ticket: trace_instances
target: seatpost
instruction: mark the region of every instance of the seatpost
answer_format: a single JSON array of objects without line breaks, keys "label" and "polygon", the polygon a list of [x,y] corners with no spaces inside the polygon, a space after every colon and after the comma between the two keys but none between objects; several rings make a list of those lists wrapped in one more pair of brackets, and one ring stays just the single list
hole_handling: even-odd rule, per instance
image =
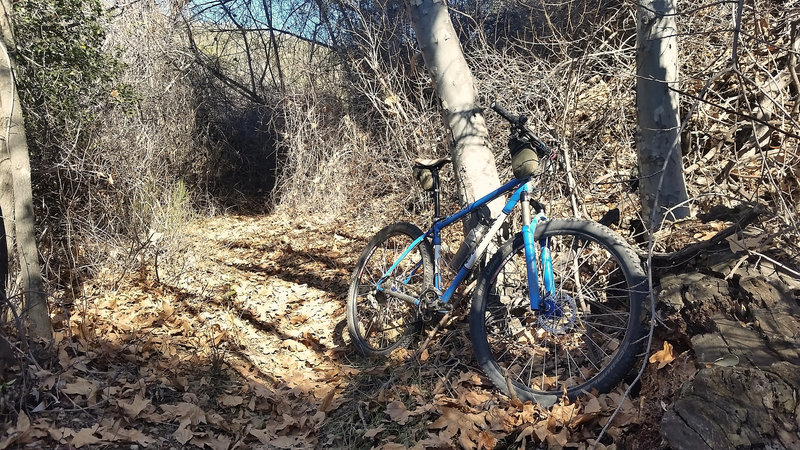
[{"label": "seatpost", "polygon": [[440,202],[440,191],[439,172],[437,168],[432,169],[432,174],[434,186],[433,193],[434,191],[434,221],[441,219]]}]

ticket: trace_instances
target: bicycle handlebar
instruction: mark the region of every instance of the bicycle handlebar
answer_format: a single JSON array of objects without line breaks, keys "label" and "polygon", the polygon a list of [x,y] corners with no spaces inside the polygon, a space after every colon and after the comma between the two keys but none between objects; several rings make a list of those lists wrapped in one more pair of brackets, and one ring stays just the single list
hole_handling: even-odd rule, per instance
[{"label": "bicycle handlebar", "polygon": [[523,115],[516,116],[497,103],[497,101],[493,101],[490,106],[493,110],[510,123],[521,132],[528,136],[527,137],[529,141],[535,148],[540,156],[548,156],[551,152],[548,146],[542,141],[528,128],[525,125],[528,119],[527,116]]},{"label": "bicycle handlebar", "polygon": [[514,115],[508,111],[503,107],[496,102],[498,101],[492,101],[491,108],[501,116],[513,125],[518,126],[523,126],[527,121],[527,117],[523,115],[517,116]]}]

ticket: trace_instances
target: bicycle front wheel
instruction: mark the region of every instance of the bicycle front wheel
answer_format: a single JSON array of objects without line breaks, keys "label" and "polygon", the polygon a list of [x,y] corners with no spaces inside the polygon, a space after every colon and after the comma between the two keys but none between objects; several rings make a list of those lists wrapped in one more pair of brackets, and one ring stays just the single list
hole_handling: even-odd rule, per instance
[{"label": "bicycle front wheel", "polygon": [[602,393],[608,392],[622,380],[632,367],[641,348],[643,329],[641,321],[641,308],[647,292],[644,273],[633,250],[618,236],[610,230],[594,222],[575,220],[548,220],[537,225],[535,236],[537,242],[546,241],[552,256],[555,291],[548,296],[543,289],[542,264],[538,264],[540,293],[547,312],[531,310],[523,240],[521,233],[505,243],[492,258],[481,275],[473,299],[470,317],[471,337],[478,362],[491,381],[507,395],[548,405],[556,402],[565,392],[572,399],[582,393],[596,389]]},{"label": "bicycle front wheel", "polygon": [[347,319],[349,333],[356,348],[365,356],[380,356],[388,354],[396,348],[407,345],[421,328],[422,323],[416,305],[395,295],[400,294],[418,299],[426,288],[432,286],[434,273],[432,252],[428,241],[424,240],[402,259],[388,278],[381,279],[413,241],[423,234],[421,230],[412,224],[402,222],[386,226],[370,241],[360,257],[352,277],[347,303]]}]

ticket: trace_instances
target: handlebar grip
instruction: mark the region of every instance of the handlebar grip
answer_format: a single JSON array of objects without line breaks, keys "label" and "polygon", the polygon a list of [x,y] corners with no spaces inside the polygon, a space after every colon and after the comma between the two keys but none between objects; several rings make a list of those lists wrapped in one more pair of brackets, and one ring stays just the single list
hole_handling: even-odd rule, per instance
[{"label": "handlebar grip", "polygon": [[492,101],[491,108],[501,116],[508,121],[513,124],[517,124],[520,118],[515,116],[508,111],[497,103],[497,101]]}]

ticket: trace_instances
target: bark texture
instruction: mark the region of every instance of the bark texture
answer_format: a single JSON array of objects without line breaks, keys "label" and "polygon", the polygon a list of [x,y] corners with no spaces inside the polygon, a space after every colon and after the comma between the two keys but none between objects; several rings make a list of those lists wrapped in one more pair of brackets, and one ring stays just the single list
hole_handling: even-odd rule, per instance
[{"label": "bark texture", "polygon": [[641,0],[637,9],[637,113],[638,119],[637,146],[640,180],[640,194],[644,219],[658,226],[664,218],[672,220],[688,217],[689,211],[686,205],[679,206],[688,199],[681,159],[679,101],[678,94],[669,88],[678,86],[678,42],[674,0]]},{"label": "bark texture", "polygon": [[[476,92],[471,71],[466,63],[460,43],[452,24],[447,6],[443,0],[405,0],[420,49],[445,113],[445,121],[452,133],[454,144],[452,151],[453,162],[459,185],[460,200],[464,203],[469,203],[499,187],[500,183],[493,154],[488,147],[488,133],[482,113],[476,106]],[[502,206],[501,202],[494,202],[491,206],[493,213],[497,213]]]},{"label": "bark texture", "polygon": [[[720,247],[700,258],[708,273],[675,274],[665,276],[656,290],[663,316],[672,330],[670,339],[677,343],[680,330],[692,330],[689,346],[697,360],[691,377],[686,381],[661,418],[661,435],[672,449],[729,449],[752,448],[793,449],[800,448],[800,404],[798,400],[800,383],[800,281],[768,262],[744,260]],[[663,377],[674,378],[673,370],[665,370]]]},{"label": "bark texture", "polygon": [[6,228],[10,242],[9,247],[16,247],[23,290],[24,308],[23,315],[27,320],[31,336],[52,339],[52,333],[46,295],[44,289],[35,234],[35,224],[32,194],[30,162],[23,117],[12,68],[13,64],[7,48],[13,44],[13,34],[8,15],[11,7],[9,0],[2,0],[3,15],[0,24],[2,35],[0,46],[0,181],[3,192],[0,197]]}]

